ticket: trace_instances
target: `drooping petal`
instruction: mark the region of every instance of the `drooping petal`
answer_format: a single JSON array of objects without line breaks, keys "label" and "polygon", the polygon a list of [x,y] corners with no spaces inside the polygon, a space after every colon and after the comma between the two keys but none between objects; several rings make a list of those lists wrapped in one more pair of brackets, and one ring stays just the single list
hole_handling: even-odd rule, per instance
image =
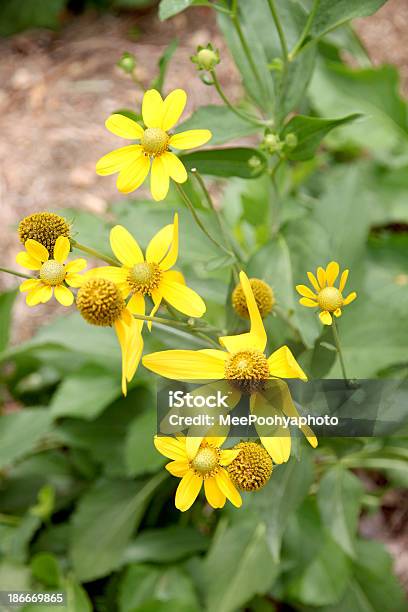
[{"label": "drooping petal", "polygon": [[[283,405],[283,411],[285,415],[291,418],[299,419],[299,414],[295,406],[291,397],[289,389],[287,387],[287,395],[289,401],[285,401]],[[309,426],[303,424],[300,428],[302,432],[312,447],[316,448],[318,444],[318,441],[315,435]]]},{"label": "drooping petal", "polygon": [[181,161],[177,156],[170,152],[165,152],[161,157],[166,167],[168,173],[171,178],[178,183],[183,183],[187,181],[188,177],[186,169],[184,165]]},{"label": "drooping petal", "polygon": [[110,242],[113,253],[122,264],[131,268],[136,264],[144,261],[142,250],[135,239],[130,233],[130,232],[120,225],[116,225],[110,232]]},{"label": "drooping petal", "polygon": [[41,284],[41,281],[37,279],[29,279],[22,282],[19,287],[19,291],[21,292],[25,292],[30,291],[36,288],[38,284]]},{"label": "drooping petal", "polygon": [[83,258],[78,258],[67,263],[65,267],[66,272],[70,274],[79,272],[86,268],[87,264],[87,261]]},{"label": "drooping petal", "polygon": [[[144,345],[143,338],[141,332],[143,322],[136,320],[132,317],[130,317],[130,324],[125,325],[125,347],[126,353],[125,374],[127,382],[130,382],[133,378],[140,362]],[[125,320],[123,314],[121,319]],[[129,312],[127,310],[123,312]]]},{"label": "drooping petal", "polygon": [[187,472],[189,469],[189,462],[187,461],[173,461],[169,463],[164,467],[169,471],[169,473],[176,477],[182,478]]},{"label": "drooping petal", "polygon": [[316,298],[316,294],[308,287],[305,285],[300,284],[302,285],[296,285],[296,289],[298,293],[302,296],[307,298],[314,299]]},{"label": "drooping petal", "polygon": [[133,314],[141,315],[145,315],[145,299],[143,295],[141,294],[135,294],[137,293],[133,294],[127,305],[129,311]]},{"label": "drooping petal", "polygon": [[108,130],[114,134],[123,138],[133,140],[137,140],[143,137],[144,130],[140,125],[130,118],[120,114],[113,114],[106,120],[105,125]]},{"label": "drooping petal", "polygon": [[[178,257],[179,242],[178,215],[176,212],[174,216],[173,226],[172,241],[168,252],[164,258],[160,263],[161,270],[167,270],[173,266],[176,262]],[[169,279],[176,280],[174,277],[167,276]],[[180,283],[180,280],[176,281]]]},{"label": "drooping petal", "polygon": [[242,501],[241,497],[239,493],[232,482],[228,474],[224,468],[221,468],[215,475],[216,482],[218,486],[221,491],[230,501],[235,507],[239,507],[242,505]]},{"label": "drooping petal", "polygon": [[207,143],[212,137],[212,133],[207,129],[199,129],[195,130],[189,130],[179,133],[175,134],[170,138],[169,143],[172,147],[182,150],[195,148],[203,145]]},{"label": "drooping petal", "polygon": [[35,240],[29,239],[25,243],[25,247],[29,255],[33,258],[41,262],[45,262],[49,259],[49,255],[48,251],[44,245]]},{"label": "drooping petal", "polygon": [[347,269],[346,269],[342,272],[339,285],[339,291],[342,292],[346,284],[347,279],[349,274],[349,270]]},{"label": "drooping petal", "polygon": [[147,247],[146,252],[146,261],[154,263],[160,263],[168,252],[172,242],[173,238],[173,224],[169,224],[157,232],[150,241]]},{"label": "drooping petal", "polygon": [[352,292],[344,299],[343,304],[343,305],[347,305],[349,304],[356,299],[357,295],[357,293],[356,292]]},{"label": "drooping petal", "polygon": [[332,317],[329,311],[323,311],[319,313],[319,315],[320,321],[325,325],[331,325],[332,323]]},{"label": "drooping petal", "polygon": [[287,346],[283,346],[272,353],[268,359],[268,363],[271,375],[280,378],[299,378],[306,381],[307,377],[290,350]]},{"label": "drooping petal", "polygon": [[71,306],[73,304],[74,298],[73,294],[68,288],[63,285],[59,285],[54,288],[55,297],[60,304],[67,307]]},{"label": "drooping petal", "polygon": [[326,269],[326,273],[327,285],[332,287],[337,278],[339,273],[339,265],[336,261],[332,261],[327,265]]},{"label": "drooping petal", "polygon": [[63,236],[59,236],[55,242],[54,251],[53,255],[55,260],[60,263],[64,263],[69,255],[70,249],[70,242],[68,238]]},{"label": "drooping petal", "polygon": [[307,298],[303,297],[305,298],[300,298],[299,303],[303,305],[304,306],[313,308],[317,306],[318,305],[317,302],[311,299]]},{"label": "drooping petal", "polygon": [[173,437],[161,436],[154,436],[154,444],[156,448],[161,454],[170,459],[177,461],[187,461],[187,457],[185,449],[185,441],[181,441]]},{"label": "drooping petal", "polygon": [[101,176],[107,176],[118,172],[129,165],[143,155],[143,148],[139,145],[131,145],[119,148],[107,154],[98,160],[96,167],[96,173]]},{"label": "drooping petal", "polygon": [[315,276],[312,272],[308,271],[307,274],[308,277],[314,289],[318,292],[320,291],[319,283],[318,282]]},{"label": "drooping petal", "polygon": [[204,485],[205,495],[208,502],[213,508],[221,508],[225,505],[226,497],[220,490],[214,477],[211,477],[204,480]]},{"label": "drooping petal", "polygon": [[176,492],[175,501],[176,508],[182,511],[188,510],[192,505],[196,499],[201,489],[203,479],[198,476],[190,469],[183,477],[179,484]]},{"label": "drooping petal", "polygon": [[337,308],[333,313],[337,318],[341,316],[342,314],[342,310],[339,308]]},{"label": "drooping petal", "polygon": [[163,106],[164,106],[162,98],[159,92],[153,88],[145,92],[142,104],[142,115],[144,124],[149,128],[161,128],[163,117]]},{"label": "drooping petal", "polygon": [[144,366],[148,369],[164,377],[177,380],[221,380],[224,376],[224,360],[208,354],[204,351],[182,350],[167,350],[149,354],[144,356],[142,361]]},{"label": "drooping petal", "polygon": [[320,288],[324,288],[326,285],[326,274],[325,270],[321,267],[320,266],[317,270],[317,276],[320,287]]},{"label": "drooping petal", "polygon": [[291,438],[289,434],[285,436],[261,436],[260,440],[265,449],[273,460],[274,463],[279,464],[285,463],[289,460],[291,449]]},{"label": "drooping petal", "polygon": [[151,169],[151,174],[150,187],[152,196],[155,201],[162,201],[167,195],[169,188],[169,174],[167,168],[162,159],[160,155],[159,157],[154,158]]},{"label": "drooping petal", "polygon": [[150,168],[150,160],[148,156],[144,155],[141,155],[136,158],[128,165],[123,167],[120,172],[116,182],[117,188],[121,193],[127,194],[137,189],[143,183],[147,176]]},{"label": "drooping petal", "polygon": [[40,269],[42,265],[41,261],[35,258],[30,255],[25,251],[20,251],[16,256],[16,262],[20,265],[30,270],[36,271]]},{"label": "drooping petal", "polygon": [[184,314],[191,317],[202,317],[206,310],[205,303],[199,295],[195,291],[183,284],[174,281],[164,272],[160,285],[160,290],[164,299],[172,306]]},{"label": "drooping petal", "polygon": [[162,119],[161,128],[165,131],[167,131],[173,127],[178,121],[185,108],[187,97],[186,92],[181,89],[176,89],[171,92],[164,100],[162,108]]},{"label": "drooping petal", "polygon": [[[162,299],[162,295],[160,291],[158,290],[153,290],[151,293],[151,297],[153,301],[154,305],[151,311],[149,316],[154,317],[159,308],[161,304]],[[152,321],[148,321],[147,324],[148,330],[151,331],[152,327]]]}]

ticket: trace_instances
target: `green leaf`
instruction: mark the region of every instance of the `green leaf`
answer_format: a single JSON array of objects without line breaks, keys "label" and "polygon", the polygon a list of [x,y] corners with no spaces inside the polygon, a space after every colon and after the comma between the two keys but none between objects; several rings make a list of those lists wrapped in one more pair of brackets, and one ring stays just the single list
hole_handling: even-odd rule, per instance
[{"label": "green leaf", "polygon": [[35,0],[2,0],[0,7],[0,36],[8,36],[14,33],[33,27],[40,27],[56,29],[60,24],[59,18],[65,4],[65,0]]},{"label": "green leaf", "polygon": [[132,422],[128,430],[125,443],[125,460],[127,468],[128,476],[134,477],[144,474],[151,473],[162,467],[165,461],[163,457],[156,449],[153,443],[153,435],[157,429],[157,413],[153,410],[149,409],[141,415],[135,418]]},{"label": "green leaf", "polygon": [[205,551],[209,543],[209,539],[194,528],[178,526],[163,527],[156,529],[146,530],[140,533],[128,546],[125,552],[124,561],[126,564],[131,563],[152,562],[157,563],[172,563],[183,559],[189,556]]},{"label": "green leaf", "polygon": [[55,417],[68,416],[82,418],[87,420],[91,420],[98,416],[109,404],[121,394],[119,379],[111,374],[111,372],[97,365],[88,364],[76,372],[66,377],[58,388],[54,395],[50,406],[52,415]]},{"label": "green leaf", "polygon": [[64,580],[64,589],[66,594],[67,604],[66,612],[92,612],[93,608],[92,604],[85,589],[76,581],[74,577],[70,575]]},{"label": "green leaf", "polygon": [[257,177],[266,170],[267,162],[265,156],[258,150],[246,147],[236,147],[238,148],[212,149],[185,154],[179,156],[188,170],[196,168],[201,174],[224,177],[239,177],[249,179]]},{"label": "green leaf", "polygon": [[99,481],[82,497],[72,519],[72,533],[70,555],[77,578],[82,581],[88,581],[105,576],[118,567],[123,557],[124,550],[128,543],[132,533],[141,521],[147,504],[152,494],[164,477],[162,473],[145,482],[118,481]]},{"label": "green leaf", "polygon": [[212,546],[206,557],[202,567],[206,598],[208,612],[233,612],[251,599],[254,595],[267,593],[277,573],[277,567],[273,561],[266,542],[266,525],[262,522],[250,521],[252,522],[237,524],[222,531],[215,538]]},{"label": "green leaf", "polygon": [[191,117],[181,124],[178,125],[176,131],[178,133],[187,130],[209,128],[213,134],[209,144],[214,145],[223,144],[232,140],[242,138],[260,131],[259,127],[256,126],[235,115],[231,110],[224,106],[211,105],[201,107],[193,113]]},{"label": "green leaf", "polygon": [[11,291],[0,294],[0,353],[7,348],[10,333],[11,325],[12,308],[17,294],[16,290]]},{"label": "green leaf", "polygon": [[185,10],[191,6],[205,6],[210,3],[206,0],[161,0],[159,7],[159,18],[163,21]]},{"label": "green leaf", "polygon": [[2,526],[0,533],[1,537],[0,552],[9,561],[20,563],[26,562],[29,552],[30,542],[41,525],[41,521],[36,517],[27,513],[16,526]]},{"label": "green leaf", "polygon": [[342,549],[350,556],[355,557],[355,540],[362,498],[364,492],[360,480],[345,468],[340,465],[332,468],[327,471],[321,480],[317,496],[317,500],[322,519],[324,524],[329,530],[333,538]]},{"label": "green leaf", "polygon": [[60,585],[60,567],[57,558],[52,554],[45,552],[41,552],[33,556],[30,563],[32,573],[35,579],[39,581],[47,587],[56,588]]},{"label": "green leaf", "polygon": [[157,89],[161,94],[163,89],[165,79],[171,58],[172,58],[179,44],[178,39],[173,39],[169,44],[159,59],[158,63],[159,71],[159,75],[151,82],[150,88]]},{"label": "green leaf", "polygon": [[385,4],[387,0],[336,0],[336,3],[331,0],[320,0],[311,30],[312,37],[320,38],[329,31],[350,20],[356,18],[370,15],[376,12],[379,8]]},{"label": "green leaf", "polygon": [[52,420],[51,415],[47,409],[35,408],[37,409],[26,409],[1,416],[0,421],[0,468],[7,466],[28,454],[45,435],[50,432],[52,425]]},{"label": "green leaf", "polygon": [[291,149],[288,148],[285,154],[287,158],[291,160],[304,161],[313,157],[319,146],[321,141],[330,131],[339,126],[349,123],[357,119],[362,116],[356,113],[337,119],[323,119],[298,115],[292,118],[285,126],[281,135],[282,141],[289,134],[295,134],[298,141],[296,146]]}]

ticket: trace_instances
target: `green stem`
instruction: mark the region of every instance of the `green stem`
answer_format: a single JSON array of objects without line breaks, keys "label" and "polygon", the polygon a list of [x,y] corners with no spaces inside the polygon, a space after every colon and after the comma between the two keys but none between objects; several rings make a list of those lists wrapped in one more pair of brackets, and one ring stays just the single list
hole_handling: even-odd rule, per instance
[{"label": "green stem", "polygon": [[175,182],[176,187],[178,190],[183,200],[187,207],[190,211],[195,221],[201,230],[211,242],[217,246],[221,250],[229,256],[233,256],[233,254],[222,245],[214,238],[213,238],[204,225],[198,215],[193,205],[188,196],[182,187],[179,183]]},{"label": "green stem", "polygon": [[260,127],[265,127],[265,124],[263,122],[240,111],[232,104],[226,96],[219,82],[218,78],[214,69],[210,71],[213,80],[213,84],[217,92],[223,101],[229,109],[239,117],[246,121],[251,123]]},{"label": "green stem", "polygon": [[300,50],[305,40],[309,33],[313,23],[317,10],[319,6],[320,0],[314,0],[313,6],[299,39],[292,50],[289,54],[289,61],[292,61],[296,56]]},{"label": "green stem", "polygon": [[113,266],[119,266],[120,264],[114,259],[101,253],[95,249],[86,246],[82,244],[71,238],[70,240],[72,246],[84,252],[93,257],[100,259]]},{"label": "green stem", "polygon": [[333,334],[334,339],[336,346],[338,354],[342,372],[344,380],[348,380],[347,374],[346,373],[344,360],[340,342],[337,326],[337,324],[333,316],[332,324]]},{"label": "green stem", "polygon": [[151,316],[145,315],[133,314],[133,317],[138,320],[147,321],[154,323],[163,325],[167,327],[175,328],[179,328],[184,331],[193,335],[197,335],[205,339],[209,343],[217,348],[220,346],[209,336],[205,333],[204,329],[200,329],[195,327],[194,323],[186,322],[179,320],[168,319],[163,317]]},{"label": "green stem", "polygon": [[286,66],[288,62],[288,48],[284,31],[282,27],[278,13],[275,4],[275,0],[268,0],[269,7],[276,27],[281,47],[282,51],[283,61]]},{"label": "green stem", "polygon": [[250,50],[242,30],[238,17],[238,9],[237,0],[234,0],[233,3],[231,13],[231,19],[234,26],[239,39],[243,50],[248,62],[261,90],[263,90],[263,83],[258,71]]},{"label": "green stem", "polygon": [[27,279],[33,279],[33,277],[10,269],[4,267],[0,267],[0,271],[3,272],[19,277]]}]

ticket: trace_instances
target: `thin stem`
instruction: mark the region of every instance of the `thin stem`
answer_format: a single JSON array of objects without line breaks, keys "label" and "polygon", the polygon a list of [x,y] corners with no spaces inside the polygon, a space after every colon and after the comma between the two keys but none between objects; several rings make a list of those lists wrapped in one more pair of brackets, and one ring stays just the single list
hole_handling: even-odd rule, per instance
[{"label": "thin stem", "polygon": [[214,69],[210,71],[212,77],[214,86],[219,95],[228,108],[239,117],[251,123],[260,127],[265,127],[265,124],[254,117],[252,117],[238,110],[229,100],[225,94],[221,86],[215,71]]},{"label": "thin stem", "polygon": [[0,271],[3,272],[22,278],[29,279],[33,279],[33,277],[10,269],[4,267],[0,267]]},{"label": "thin stem", "polygon": [[268,0],[269,7],[276,27],[281,47],[284,64],[288,64],[288,48],[284,31],[282,27],[278,13],[275,4],[275,0]]},{"label": "thin stem", "polygon": [[233,254],[222,245],[215,239],[211,235],[207,230],[205,226],[200,219],[193,205],[188,196],[182,187],[179,183],[175,182],[176,187],[178,190],[183,200],[187,207],[190,211],[194,219],[201,230],[211,242],[217,246],[221,250],[229,256],[233,256]]},{"label": "thin stem", "polygon": [[71,245],[76,248],[92,256],[102,260],[109,264],[113,266],[119,266],[120,264],[114,259],[101,253],[95,249],[86,246],[82,244],[71,238]]},{"label": "thin stem", "polygon": [[348,380],[347,374],[346,373],[344,360],[340,342],[337,326],[337,324],[333,316],[332,325],[333,331],[333,335],[337,350],[341,367],[342,372],[344,380]]},{"label": "thin stem", "polygon": [[239,39],[243,50],[248,62],[261,89],[263,90],[263,83],[258,71],[250,50],[242,30],[238,17],[238,11],[237,0],[234,0],[231,13],[231,19],[234,26]]},{"label": "thin stem", "polygon": [[[219,348],[219,345],[211,338],[205,333],[208,328],[208,330],[211,328],[203,327],[196,327],[194,322],[185,321],[169,319],[162,317],[143,315],[137,314],[133,314],[133,317],[138,320],[147,321],[154,323],[163,325],[171,328],[177,327],[183,330],[192,334],[196,334],[206,338],[208,341]],[[215,331],[220,335],[219,329]]]},{"label": "thin stem", "polygon": [[319,6],[320,0],[314,0],[313,6],[299,39],[292,50],[289,54],[289,61],[292,61],[296,57],[309,33],[313,23],[317,10]]}]

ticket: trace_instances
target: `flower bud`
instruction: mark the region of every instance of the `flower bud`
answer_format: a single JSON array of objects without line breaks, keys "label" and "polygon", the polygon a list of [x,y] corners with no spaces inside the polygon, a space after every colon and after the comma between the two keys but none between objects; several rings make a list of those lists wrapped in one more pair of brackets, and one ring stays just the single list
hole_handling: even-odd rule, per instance
[{"label": "flower bud", "polygon": [[285,140],[285,144],[288,148],[292,149],[296,147],[298,143],[298,139],[295,133],[290,133],[286,135]]},{"label": "flower bud", "polygon": [[127,52],[124,52],[119,60],[117,64],[126,74],[131,74],[134,70],[136,66],[136,60],[135,56],[131,53]]},{"label": "flower bud", "polygon": [[220,58],[218,50],[214,49],[210,43],[205,47],[198,46],[196,55],[191,57],[191,61],[196,64],[198,70],[204,70],[209,71],[213,70],[216,65],[220,62]]}]

